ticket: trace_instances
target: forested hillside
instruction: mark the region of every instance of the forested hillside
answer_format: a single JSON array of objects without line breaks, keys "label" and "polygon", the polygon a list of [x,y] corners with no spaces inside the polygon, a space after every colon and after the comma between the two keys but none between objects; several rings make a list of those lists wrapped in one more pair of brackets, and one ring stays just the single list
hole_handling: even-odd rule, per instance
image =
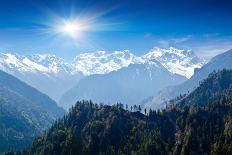
[{"label": "forested hillside", "polygon": [[[47,154],[51,155],[82,154],[139,154],[177,154],[232,154],[232,94],[230,90],[231,84],[232,71],[223,71],[211,74],[195,91],[188,96],[183,96],[178,98],[173,105],[160,112],[160,111],[145,110],[143,115],[140,111],[141,108],[124,106],[120,103],[113,106],[94,104],[90,101],[77,102],[76,104],[65,117],[59,120],[51,127],[49,131],[45,133],[41,136],[35,139],[31,147],[21,153],[26,154]],[[208,88],[208,96],[218,96],[213,99],[205,100],[207,104],[197,103],[199,101],[194,94],[204,94]],[[185,106],[179,105],[185,102]],[[195,106],[192,106],[193,102]]]},{"label": "forested hillside", "polygon": [[210,74],[208,78],[200,82],[200,86],[198,87],[186,97],[181,98],[179,101],[174,101],[176,102],[181,106],[204,106],[208,104],[212,104],[217,101],[224,102],[225,98],[230,95],[232,94],[232,75],[231,71],[225,70],[223,70],[219,72],[218,73],[214,71],[214,72]]}]

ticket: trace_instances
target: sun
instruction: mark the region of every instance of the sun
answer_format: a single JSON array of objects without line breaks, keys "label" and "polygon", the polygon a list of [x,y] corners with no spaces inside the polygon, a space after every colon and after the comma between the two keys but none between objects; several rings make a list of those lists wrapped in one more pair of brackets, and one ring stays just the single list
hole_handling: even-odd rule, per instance
[{"label": "sun", "polygon": [[66,22],[61,28],[62,32],[69,34],[72,34],[78,31],[79,29],[79,25],[75,22],[70,21],[72,22]]},{"label": "sun", "polygon": [[79,33],[83,30],[83,26],[79,23],[76,21],[68,20],[66,21],[65,21],[61,24],[58,26],[58,30],[59,32],[64,34],[67,35],[74,37],[75,36],[79,34],[77,33]]}]

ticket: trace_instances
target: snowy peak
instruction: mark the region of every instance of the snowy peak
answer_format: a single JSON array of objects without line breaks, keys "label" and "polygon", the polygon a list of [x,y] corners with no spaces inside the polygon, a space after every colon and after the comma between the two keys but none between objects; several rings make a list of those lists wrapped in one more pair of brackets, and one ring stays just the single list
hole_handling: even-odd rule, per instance
[{"label": "snowy peak", "polygon": [[57,74],[60,73],[71,73],[72,69],[70,64],[66,62],[65,61],[64,59],[60,58],[56,57],[58,56],[47,54],[36,54],[31,56],[30,55],[30,59],[38,64],[40,64],[46,67],[49,73]]},{"label": "snowy peak", "polygon": [[204,64],[205,62],[201,59],[196,56],[193,51],[189,50],[178,49],[173,47],[171,47],[167,49],[158,48],[156,47],[142,57],[145,61],[148,61],[157,60],[168,70],[173,73],[185,76],[185,77],[189,78],[193,75],[195,67],[196,68],[201,68]]},{"label": "snowy peak", "polygon": [[39,71],[39,70],[43,72],[46,71],[46,67],[43,66],[35,63],[24,56],[20,56],[16,54],[6,53],[2,53],[1,55],[0,53],[0,57],[1,69],[2,69],[6,71],[17,71],[21,72],[34,71]]},{"label": "snowy peak", "polygon": [[66,63],[64,63],[63,59],[59,58],[58,59],[55,55],[43,54],[45,55],[38,54],[27,56],[22,56],[17,54],[7,53],[0,53],[0,68],[5,71],[8,72],[30,72],[34,73],[51,74],[57,74],[61,72],[64,73],[64,72],[68,72],[71,70],[68,64]]},{"label": "snowy peak", "polygon": [[108,73],[112,71],[115,71],[121,68],[126,67],[131,64],[138,63],[142,62],[141,61],[140,58],[137,57],[131,53],[127,50],[123,51],[116,51],[112,53],[108,53],[104,51],[100,51],[92,53],[87,53],[81,54],[75,58],[72,64],[76,70],[81,72],[85,75],[98,74],[103,74]]},{"label": "snowy peak", "polygon": [[155,49],[154,47],[151,51],[144,55],[144,57],[151,59],[163,57],[166,58],[178,57],[182,58],[186,56],[186,55],[191,56],[192,52],[190,55],[190,50],[187,50],[177,49],[173,47],[167,48],[169,49],[155,47]]}]

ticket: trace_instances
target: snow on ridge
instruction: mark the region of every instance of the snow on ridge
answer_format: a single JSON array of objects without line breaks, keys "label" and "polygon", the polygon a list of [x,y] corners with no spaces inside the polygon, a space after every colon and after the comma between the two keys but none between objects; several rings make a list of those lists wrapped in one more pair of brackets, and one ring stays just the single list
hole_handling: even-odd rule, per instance
[{"label": "snow on ridge", "polygon": [[130,52],[129,50],[117,51],[110,53],[104,51],[100,51],[89,53],[83,53],[76,56],[72,62],[68,63],[63,59],[51,54],[36,54],[25,56],[9,53],[0,53],[0,69],[5,70],[24,72],[29,72],[47,74],[47,75],[52,74],[54,75],[66,73],[67,74],[74,74],[81,73],[86,76],[94,74],[103,74],[118,70],[131,64],[148,64],[153,65],[158,62],[162,65],[169,71],[174,74],[178,74],[190,78],[193,74],[195,68],[199,68],[203,66],[204,61],[196,56],[193,51],[189,50],[178,49],[173,47],[167,48],[167,49],[155,47],[147,53],[141,56],[137,56]]},{"label": "snow on ridge", "polygon": [[60,72],[69,72],[67,64],[65,64],[63,60],[59,58],[54,55],[46,54],[37,54],[26,56],[10,53],[0,53],[0,65],[1,69],[7,72],[27,72],[38,73],[47,74],[45,75],[53,74],[55,75],[59,73]]},{"label": "snow on ridge", "polygon": [[31,59],[37,63],[47,67],[49,73],[57,74],[60,73],[72,73],[71,71],[73,70],[70,64],[66,62],[65,61],[63,58],[60,58],[55,55],[51,54],[35,54],[29,57],[31,58]]},{"label": "snow on ridge", "polygon": [[81,71],[84,75],[99,74],[104,74],[113,71],[117,70],[123,67],[126,67],[131,64],[142,64],[146,63],[150,64],[154,64],[156,60],[162,64],[167,70],[174,74],[178,74],[190,78],[193,74],[195,68],[199,68],[205,63],[201,59],[196,56],[192,50],[188,50],[179,49],[172,47],[165,49],[156,47],[147,53],[141,56],[136,56],[128,50],[120,51],[116,51],[112,53],[108,53],[104,51],[99,51],[92,53],[85,53],[81,54],[75,58],[72,64],[76,70]]},{"label": "snow on ridge", "polygon": [[104,51],[99,51],[92,53],[87,53],[81,54],[74,59],[73,63],[72,63],[75,69],[80,71],[85,75],[98,74],[102,74],[117,70],[123,67],[127,67],[128,65],[133,64],[136,62],[140,63],[139,62],[138,57],[137,57],[131,53],[127,50],[123,50],[125,51],[116,51],[112,53],[108,53]]},{"label": "snow on ridge", "polygon": [[46,67],[43,66],[32,61],[27,58],[24,58],[22,61],[22,63],[34,70],[37,71],[47,72],[48,71]]},{"label": "snow on ridge", "polygon": [[175,74],[177,74],[182,75],[188,78],[190,78],[194,73],[194,69],[196,68],[200,68],[203,66],[205,62],[201,59],[196,56],[193,51],[189,50],[178,49],[173,47],[167,48],[169,49],[164,49],[158,48],[156,47],[149,52],[143,56],[142,56],[146,61],[150,61],[154,59],[158,60],[166,69]]}]

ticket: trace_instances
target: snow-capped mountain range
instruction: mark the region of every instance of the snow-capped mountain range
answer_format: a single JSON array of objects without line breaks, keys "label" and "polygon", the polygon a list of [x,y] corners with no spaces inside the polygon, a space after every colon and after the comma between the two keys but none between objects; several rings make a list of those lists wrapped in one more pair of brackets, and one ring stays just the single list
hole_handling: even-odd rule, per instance
[{"label": "snow-capped mountain range", "polygon": [[166,49],[156,47],[147,53],[141,56],[136,56],[127,50],[123,51],[116,51],[113,53],[107,53],[104,51],[100,51],[93,53],[87,53],[81,54],[75,58],[72,64],[76,71],[82,72],[84,75],[99,74],[103,74],[120,69],[127,66],[131,64],[136,64],[153,63],[155,60],[161,63],[166,69],[172,73],[181,75],[190,78],[193,74],[195,68],[201,68],[205,62],[204,60],[196,56],[193,51],[189,50],[178,49],[173,47]]},{"label": "snow-capped mountain range", "polygon": [[109,73],[113,71],[117,71],[128,66],[137,64],[139,65],[143,64],[148,67],[158,63],[163,66],[163,68],[170,72],[171,74],[175,75],[175,74],[189,78],[193,75],[195,68],[200,68],[204,63],[204,61],[196,56],[192,51],[188,50],[183,50],[172,47],[168,48],[169,49],[155,48],[141,56],[137,56],[133,54],[127,50],[121,51],[117,51],[110,53],[104,51],[100,51],[89,53],[84,53],[80,54],[74,58],[70,63],[61,58],[55,55],[47,54],[41,54],[23,55],[7,52],[9,53],[0,53],[0,69],[16,77],[32,86],[36,88],[40,91],[50,96],[50,97],[58,102],[62,96],[64,94],[75,85],[79,82],[79,80],[87,76],[98,74],[105,74]]},{"label": "snow-capped mountain range", "polygon": [[195,68],[200,68],[205,62],[201,59],[196,56],[191,50],[184,50],[171,47],[167,49],[155,48],[141,56],[137,56],[133,54],[128,50],[120,51],[116,51],[112,53],[108,53],[104,51],[99,51],[92,53],[84,53],[76,56],[72,62],[66,62],[65,60],[54,55],[46,54],[36,54],[28,56],[10,53],[0,53],[0,69],[10,73],[14,72],[27,73],[38,73],[50,76],[56,76],[62,74],[72,74],[70,75],[80,74],[80,73],[86,76],[94,74],[104,74],[126,67],[131,64],[138,64],[151,63],[155,60],[161,63],[166,69],[172,73],[181,75],[190,78],[193,74]]}]

